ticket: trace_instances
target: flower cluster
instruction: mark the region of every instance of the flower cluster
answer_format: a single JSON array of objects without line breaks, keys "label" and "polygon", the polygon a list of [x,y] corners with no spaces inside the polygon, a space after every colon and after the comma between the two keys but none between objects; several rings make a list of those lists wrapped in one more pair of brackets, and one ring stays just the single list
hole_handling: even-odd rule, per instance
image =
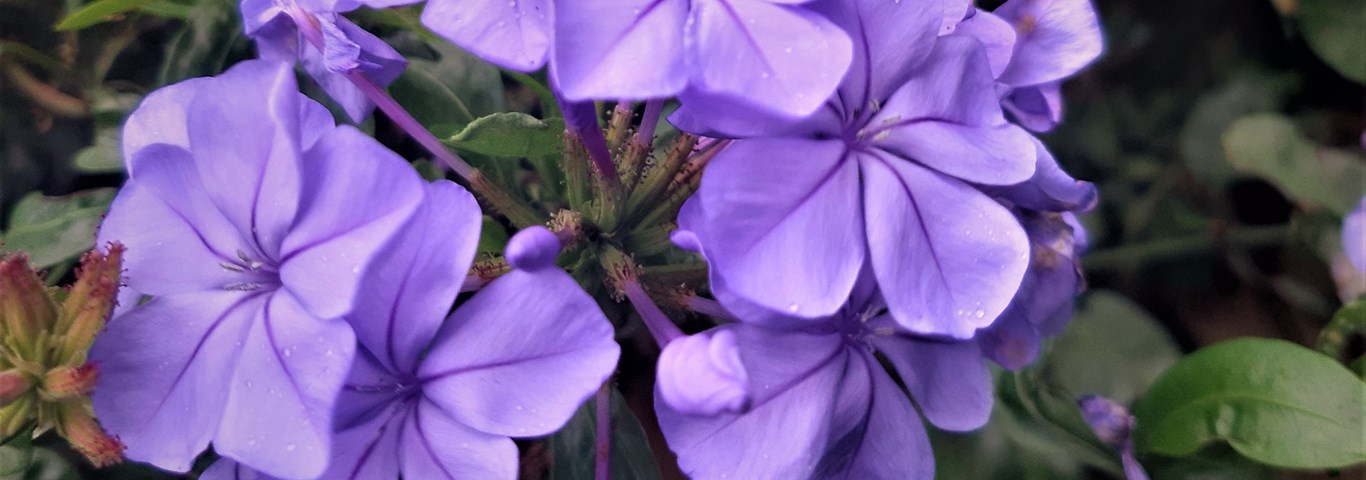
[{"label": "flower cluster", "polygon": [[[1011,0],[990,13],[961,0],[514,0],[429,0],[420,16],[425,27],[499,66],[524,72],[544,67],[566,117],[563,200],[541,210],[523,205],[455,156],[382,91],[406,65],[394,49],[339,14],[363,7],[388,8],[414,0],[243,0],[240,11],[263,59],[241,63],[221,75],[174,84],[149,95],[124,126],[124,156],[130,177],[100,230],[100,241],[126,244],[123,304],[90,353],[101,370],[92,405],[106,428],[127,444],[127,457],[184,472],[208,446],[220,457],[203,478],[515,478],[518,452],[510,438],[551,435],[611,376],[619,357],[613,327],[592,295],[604,284],[617,302],[628,298],[661,348],[655,392],[659,425],[685,473],[697,478],[933,478],[934,464],[922,416],[938,429],[966,432],[986,424],[994,402],[988,361],[1015,370],[1035,361],[1042,340],[1061,331],[1083,282],[1076,262],[1088,243],[1076,216],[1095,204],[1096,188],[1069,176],[1031,131],[1047,131],[1061,119],[1059,84],[1100,55],[1100,29],[1089,0]],[[474,263],[482,216],[474,196],[451,181],[424,182],[403,159],[299,93],[291,65],[298,64],[358,123],[377,105],[520,230],[493,264]],[[651,294],[717,317],[723,324],[686,336],[655,304]],[[706,298],[639,264],[694,265],[705,259]],[[666,155],[652,157],[654,131],[666,97],[680,102],[668,120],[685,132]],[[605,134],[591,100],[620,101]],[[630,100],[646,100],[645,115],[630,143]]]}]

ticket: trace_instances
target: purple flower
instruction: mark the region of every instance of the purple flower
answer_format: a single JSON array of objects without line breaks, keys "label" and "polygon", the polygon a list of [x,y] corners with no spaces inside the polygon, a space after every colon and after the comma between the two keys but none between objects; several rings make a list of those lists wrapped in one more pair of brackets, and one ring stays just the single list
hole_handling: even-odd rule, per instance
[{"label": "purple flower", "polygon": [[1018,292],[1009,306],[991,326],[979,332],[977,338],[986,356],[1007,369],[1016,370],[1032,363],[1037,358],[1043,338],[1059,334],[1072,316],[1075,298],[1085,288],[1079,258],[1086,247],[1085,232],[1071,212],[1052,212],[1017,209],[1016,214],[1025,228],[1031,243],[1030,263]]},{"label": "purple flower", "polygon": [[[712,342],[731,336],[751,392],[749,408],[741,413],[728,409],[703,413],[688,409],[696,404],[669,394],[667,379],[688,378],[697,392],[730,389],[734,376],[712,385],[705,371],[715,367],[661,360],[655,406],[662,430],[683,471],[694,478],[933,478],[933,454],[918,412],[897,384],[898,376],[929,421],[942,429],[961,431],[978,428],[988,420],[992,406],[991,375],[975,342],[943,342],[915,336],[884,314],[869,281],[862,282],[850,302],[834,314],[815,321],[777,315],[762,325],[742,316],[741,321],[671,342],[666,349],[700,336]],[[896,370],[889,373],[873,353],[878,351]]]},{"label": "purple flower", "polygon": [[1146,472],[1136,459],[1133,446],[1132,435],[1136,420],[1126,408],[1106,398],[1095,395],[1086,395],[1078,398],[1077,403],[1083,417],[1097,437],[1108,446],[1120,453],[1123,469],[1128,480],[1149,480]]},{"label": "purple flower", "polygon": [[857,37],[854,64],[837,94],[814,115],[796,124],[715,122],[686,102],[673,120],[684,129],[737,136],[759,134],[768,136],[735,141],[706,167],[701,188],[679,215],[679,227],[693,235],[711,264],[711,282],[763,308],[806,318],[819,318],[834,314],[844,305],[865,261],[869,263],[894,319],[913,332],[966,339],[995,320],[1016,293],[1029,260],[1029,239],[1010,211],[974,185],[1006,186],[1025,182],[1035,174],[1036,144],[1026,131],[1004,120],[985,51],[979,41],[959,35],[935,39],[943,16],[912,2],[860,1],[827,1],[814,5]]},{"label": "purple flower", "polygon": [[[352,120],[359,123],[368,115],[374,106],[365,95],[346,75],[351,72],[362,72],[380,86],[386,86],[398,77],[407,65],[406,60],[386,43],[338,14],[358,7],[360,3],[384,5],[390,3],[377,0],[362,2],[342,0],[243,0],[240,6],[246,34],[256,40],[260,58],[293,63],[298,61],[309,74],[343,109]],[[322,43],[321,49],[313,43]]]},{"label": "purple flower", "polygon": [[1343,222],[1341,234],[1341,240],[1344,251],[1351,264],[1361,271],[1366,271],[1366,196],[1364,196],[1354,210],[1347,215]]},{"label": "purple flower", "polygon": [[111,321],[90,352],[101,373],[93,401],[103,426],[128,444],[127,457],[177,471],[188,471],[197,455],[212,443],[217,452],[283,478],[312,478],[324,472],[331,443],[331,411],[354,352],[354,333],[343,319],[362,294],[360,282],[372,259],[416,208],[422,197],[421,179],[405,161],[352,127],[335,125],[326,109],[298,93],[292,68],[277,62],[251,61],[237,65],[218,77],[187,80],[152,93],[125,123],[123,145],[130,178],[101,227],[98,244],[117,241],[127,246],[125,280],[130,290],[154,297]]},{"label": "purple flower", "polygon": [[[480,212],[472,195],[451,182],[441,181],[429,187],[427,201],[366,276],[363,295],[348,320],[354,326],[361,348],[336,407],[336,441],[328,471],[320,478],[513,479],[517,472],[517,448],[509,437],[542,436],[558,430],[615,369],[619,351],[610,325],[595,303],[563,270],[542,267],[533,272],[515,270],[497,279],[446,317],[473,260],[479,236]],[[251,478],[256,472],[227,458],[211,466],[204,479]],[[528,243],[523,232],[514,237],[512,244]]]},{"label": "purple flower", "polygon": [[1095,10],[1089,0],[1010,0],[992,12],[972,10],[950,32],[979,39],[987,46],[994,73],[1001,85],[1003,107],[1023,126],[1035,131],[1050,131],[1061,119],[1061,98],[1059,87],[1061,81],[1075,74],[1098,57],[1103,49],[1103,37]]},{"label": "purple flower", "polygon": [[851,62],[850,36],[799,0],[556,0],[555,5],[555,35],[550,71],[552,78],[569,100],[630,98],[639,99],[680,96],[769,111],[782,116],[804,116],[817,109],[834,90]]}]

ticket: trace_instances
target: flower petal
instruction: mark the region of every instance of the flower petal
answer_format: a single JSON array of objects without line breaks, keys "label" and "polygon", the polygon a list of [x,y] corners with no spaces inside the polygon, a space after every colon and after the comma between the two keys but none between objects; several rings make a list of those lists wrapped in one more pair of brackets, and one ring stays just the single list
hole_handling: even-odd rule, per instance
[{"label": "flower petal", "polygon": [[197,477],[201,480],[266,480],[270,478],[240,464],[230,458],[220,457],[207,469]]},{"label": "flower petal", "polygon": [[139,182],[130,179],[122,188],[101,225],[96,241],[97,246],[117,241],[128,248],[123,257],[124,278],[129,290],[158,295],[220,289],[224,286],[240,281],[240,275],[219,265],[232,262],[236,257],[222,251],[226,246],[219,245],[202,235],[196,226]]},{"label": "flower petal", "polygon": [[970,17],[963,19],[955,28],[955,34],[970,36],[981,42],[985,48],[993,78],[999,77],[1009,65],[1014,51],[1016,36],[1016,32],[1011,24],[989,12],[975,9]]},{"label": "flower petal", "polygon": [[147,146],[160,143],[189,149],[187,125],[187,106],[200,90],[213,82],[208,78],[194,78],[154,90],[145,97],[139,105],[128,117],[123,126],[121,146],[125,162],[131,162],[137,151]]},{"label": "flower petal", "polygon": [[658,360],[656,390],[660,399],[669,403],[671,408],[682,413],[693,415],[713,415],[724,412],[739,413],[747,409],[750,401],[750,383],[741,360],[734,332],[726,329],[714,329],[709,331],[682,337],[669,342],[663,349]]},{"label": "flower petal", "polygon": [[157,297],[111,321],[93,345],[90,357],[100,371],[92,398],[94,409],[103,427],[127,446],[126,457],[177,472],[189,472],[195,459],[208,445],[219,426],[231,388],[230,380],[242,351],[239,341],[246,336],[252,318],[263,306],[264,296],[219,290]]},{"label": "flower petal", "polygon": [[1062,170],[1054,157],[1038,139],[1032,139],[1036,149],[1036,165],[1034,175],[1027,181],[1019,184],[1007,186],[989,186],[982,188],[987,194],[1006,199],[1018,207],[1033,210],[1059,212],[1064,211],[1087,211],[1094,207],[1098,199],[1098,190],[1092,183],[1075,179]]},{"label": "flower petal", "polygon": [[509,0],[505,1],[473,0],[440,0],[428,2],[422,14],[422,23],[436,33],[476,55],[499,66],[519,71],[537,70],[545,63],[550,49],[552,32],[551,4],[549,0]]},{"label": "flower petal", "polygon": [[400,452],[405,424],[413,407],[395,401],[376,413],[364,422],[337,431],[334,436],[332,457],[326,473],[318,478],[329,479],[390,479],[399,477],[401,466]]},{"label": "flower petal", "polygon": [[976,183],[999,185],[1018,183],[1029,179],[1034,170],[1035,150],[1029,134],[1022,129],[1006,122],[1000,108],[985,51],[975,39],[963,36],[950,36],[940,39],[924,67],[916,72],[885,104],[866,133],[875,144],[943,172]]},{"label": "flower petal", "polygon": [[[847,110],[861,110],[869,107],[872,102],[880,102],[906,81],[930,53],[941,25],[945,18],[945,4],[939,0],[899,1],[867,0],[817,1],[810,6],[850,33],[853,40],[852,61],[838,91]],[[962,18],[967,8],[957,9],[955,21]]]},{"label": "flower petal", "polygon": [[905,334],[873,337],[873,344],[893,365],[925,417],[938,428],[953,431],[968,431],[982,427],[989,419],[994,399],[991,374],[983,360],[981,350],[975,341],[957,342],[940,342],[917,339]]},{"label": "flower petal", "polygon": [[862,414],[853,425],[836,430],[837,437],[827,449],[818,469],[817,478],[873,479],[878,478],[920,479],[928,480],[934,478],[934,458],[926,431],[915,409],[891,377],[878,366],[878,361],[867,352],[851,359],[851,364],[861,364],[860,369],[850,368],[852,376],[865,371],[867,378],[860,382],[848,382],[841,389],[841,396],[857,402],[857,406],[850,409]]},{"label": "flower petal", "polygon": [[352,127],[342,126],[325,135],[304,156],[304,167],[309,179],[304,188],[298,218],[283,243],[284,256],[280,268],[281,281],[309,311],[322,318],[341,317],[352,309],[364,271],[379,251],[416,209],[423,198],[423,183],[414,170],[399,156]]},{"label": "flower petal", "polygon": [[890,311],[899,323],[915,333],[970,338],[977,329],[989,325],[1005,308],[1020,286],[1029,258],[1029,242],[1022,227],[1005,208],[967,184],[907,161],[865,155],[859,159],[864,181],[865,222],[872,267]]},{"label": "flower petal", "polygon": [[330,459],[333,408],[353,358],[355,339],[350,327],[340,320],[325,320],[314,317],[288,293],[280,292],[271,296],[253,323],[250,332],[240,338],[244,343],[241,357],[230,384],[231,392],[214,443],[216,451],[269,475],[291,478],[313,478],[323,473]]},{"label": "flower petal", "polygon": [[[342,59],[329,62],[328,56],[316,49],[313,45],[305,44],[298,51],[299,63],[323,89],[333,101],[337,102],[353,122],[360,123],[369,115],[374,106],[370,99],[345,75],[348,70],[359,70],[381,87],[387,86],[402,73],[407,64],[406,60],[395,50],[382,40],[343,17],[337,15],[334,27],[326,31],[332,32],[328,40],[328,46],[337,45],[347,47],[336,53],[346,52]],[[329,66],[330,63],[345,63],[336,67]],[[324,25],[332,25],[331,21],[319,21]],[[335,41],[332,36],[338,37]]]},{"label": "flower petal", "polygon": [[509,438],[499,435],[493,435],[472,429],[447,415],[441,408],[427,400],[420,400],[404,425],[401,450],[403,478],[420,479],[513,479],[517,477],[518,464],[517,447]]},{"label": "flower petal", "polygon": [[1061,122],[1063,110],[1061,94],[1059,84],[1055,82],[1034,86],[1013,88],[1002,100],[1002,107],[1009,112],[1014,120],[1023,127],[1035,132],[1049,132]]},{"label": "flower petal", "polygon": [[688,81],[684,50],[684,29],[689,7],[689,0],[555,0],[555,42],[550,70],[552,80],[568,100],[631,98],[640,99],[670,96],[680,91]]},{"label": "flower petal", "polygon": [[772,310],[806,318],[818,318],[835,312],[846,302],[865,255],[857,170],[855,163],[845,160],[846,148],[842,142],[795,139],[756,139],[736,142],[717,156],[706,169],[698,196],[705,205],[700,219],[691,218],[680,225],[696,234],[711,265],[714,286],[718,278],[734,294]]},{"label": "flower petal", "polygon": [[452,182],[442,180],[428,186],[426,196],[421,205],[387,247],[381,250],[362,280],[354,309],[346,318],[354,328],[358,339],[388,371],[412,373],[421,352],[428,346],[454,302],[473,259],[479,236],[481,217],[479,207],[472,195]]},{"label": "flower petal", "polygon": [[1345,217],[1342,228],[1341,239],[1344,252],[1349,260],[1358,270],[1366,271],[1366,197],[1363,197],[1359,202],[1357,207]]},{"label": "flower petal", "polygon": [[716,329],[734,332],[754,396],[751,408],[744,414],[692,415],[676,411],[656,393],[655,407],[662,430],[684,473],[694,478],[806,478],[817,465],[832,434],[832,424],[849,424],[847,417],[862,417],[866,411],[837,411],[838,397],[848,375],[860,382],[867,372],[852,368],[850,355],[838,335],[819,335],[771,330],[746,324],[730,324]]},{"label": "flower petal", "polygon": [[805,8],[774,4],[764,0],[693,0],[690,21],[692,48],[688,51],[693,87],[701,94],[711,93],[743,97],[762,107],[795,117],[805,116],[816,110],[836,89],[850,64],[853,47],[847,33],[820,15]]},{"label": "flower petal", "polygon": [[1090,0],[1010,0],[992,12],[1014,25],[1018,35],[1016,51],[1010,65],[1000,77],[1000,81],[1011,86],[1036,85],[1059,80],[1072,75],[1097,58],[1103,50],[1103,37],[1095,10]]},{"label": "flower petal", "polygon": [[269,259],[278,259],[280,243],[294,220],[301,188],[300,165],[300,120],[303,102],[312,102],[298,92],[293,70],[286,64],[263,61],[249,61],[240,63],[212,80],[212,84],[201,89],[188,106],[187,123],[191,151],[207,194],[240,232],[249,233],[260,251]]},{"label": "flower petal", "polygon": [[425,395],[459,422],[485,433],[513,436],[534,436],[547,434],[561,427],[585,399],[592,395],[614,370],[620,350],[613,340],[613,329],[595,302],[563,270],[547,269],[532,273],[515,270],[490,283],[449,317],[419,369]]}]

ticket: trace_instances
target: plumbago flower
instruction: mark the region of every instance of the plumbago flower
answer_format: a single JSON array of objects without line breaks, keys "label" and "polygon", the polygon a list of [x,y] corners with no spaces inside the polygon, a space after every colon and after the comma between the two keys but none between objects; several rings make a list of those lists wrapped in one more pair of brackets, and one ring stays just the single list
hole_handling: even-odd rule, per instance
[{"label": "plumbago flower", "polygon": [[[359,123],[370,113],[374,106],[367,97],[346,75],[351,72],[362,72],[382,88],[399,76],[407,64],[406,60],[386,43],[338,14],[358,7],[360,3],[350,0],[243,0],[240,6],[246,34],[257,42],[260,58],[301,64],[306,72],[338,103],[352,120]],[[365,3],[380,6],[390,3],[376,0]]]},{"label": "plumbago flower", "polygon": [[1049,131],[1059,123],[1062,113],[1060,83],[1094,61],[1103,52],[1103,38],[1096,12],[1090,0],[1009,0],[991,13],[970,8],[963,20],[946,32],[978,38],[987,46],[993,73],[999,83],[1003,107],[1024,127],[1036,131]]},{"label": "plumbago flower", "polygon": [[[542,227],[522,231],[510,243],[508,252],[520,268],[498,278],[446,317],[472,262],[479,235],[480,213],[473,197],[454,183],[442,181],[430,186],[423,206],[366,275],[361,298],[347,319],[355,328],[361,348],[337,405],[334,421],[336,440],[329,469],[320,478],[410,478],[415,479],[516,478],[518,449],[508,437],[542,436],[558,430],[613,371],[619,354],[611,326],[596,304],[565,272],[553,267],[559,241]],[[267,477],[230,459],[221,459],[203,475],[206,480]]]},{"label": "plumbago flower", "polygon": [[686,102],[671,120],[685,130],[731,136],[764,135],[735,142],[708,164],[700,189],[679,214],[679,227],[693,235],[710,262],[712,283],[761,307],[805,318],[825,318],[843,308],[864,264],[868,263],[894,320],[914,332],[966,339],[995,320],[1015,295],[1028,264],[1029,240],[1013,213],[974,185],[1012,185],[1029,180],[1035,174],[1036,144],[1026,131],[1005,121],[995,93],[995,84],[981,42],[960,35],[935,39],[943,21],[941,5],[873,0],[830,1],[812,5],[857,37],[854,64],[837,93],[816,114],[797,123],[732,123],[695,115]]},{"label": "plumbago flower", "polygon": [[371,261],[417,207],[423,196],[422,180],[404,160],[352,127],[335,125],[326,109],[298,93],[293,70],[285,63],[248,60],[217,77],[187,80],[152,93],[130,117],[124,128],[123,146],[130,178],[114,202],[99,234],[99,244],[117,240],[127,247],[125,261],[127,289],[154,297],[111,320],[90,354],[101,373],[92,402],[103,425],[127,444],[127,457],[176,471],[188,471],[197,455],[211,443],[218,453],[279,477],[312,478],[322,474],[328,463],[332,434],[332,410],[354,353],[355,335],[343,318],[363,295],[360,283]]},{"label": "plumbago flower", "polygon": [[[818,319],[794,318],[777,311],[762,319],[739,313],[739,321],[668,343],[660,360],[655,404],[661,428],[683,471],[694,478],[934,478],[933,454],[916,408],[898,386],[898,377],[930,423],[946,430],[963,431],[978,428],[987,422],[993,403],[990,373],[975,342],[934,340],[917,336],[886,315],[866,269],[849,302],[833,314]],[[723,305],[738,312],[752,312],[754,307],[723,300]],[[890,362],[895,371],[884,369],[874,351]],[[668,362],[669,357],[694,359],[689,362]]]}]

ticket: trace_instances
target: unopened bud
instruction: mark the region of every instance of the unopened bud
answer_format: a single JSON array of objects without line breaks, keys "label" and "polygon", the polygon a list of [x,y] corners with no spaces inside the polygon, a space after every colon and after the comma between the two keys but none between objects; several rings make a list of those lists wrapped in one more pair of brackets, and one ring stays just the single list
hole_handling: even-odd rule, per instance
[{"label": "unopened bud", "polygon": [[76,280],[62,305],[61,313],[55,332],[62,335],[58,347],[58,361],[71,365],[83,364],[88,351],[95,337],[102,329],[117,303],[117,295],[122,273],[121,259],[124,247],[116,242],[108,247],[107,255],[96,251],[87,252],[82,258]]},{"label": "unopened bud", "polygon": [[555,266],[556,260],[563,244],[556,235],[544,226],[534,225],[521,230],[511,238],[505,250],[505,257],[509,265],[520,270],[532,272]]},{"label": "unopened bud", "polygon": [[29,425],[36,418],[37,397],[30,395],[22,395],[0,408],[0,438],[9,438],[16,434]]},{"label": "unopened bud", "polygon": [[0,371],[0,407],[8,405],[15,400],[29,391],[33,387],[28,375],[14,369]]},{"label": "unopened bud", "polygon": [[658,362],[657,386],[661,399],[674,409],[687,414],[709,416],[725,413],[739,413],[748,409],[751,401],[748,377],[740,356],[735,333],[727,328],[676,339],[665,346]]},{"label": "unopened bud", "polygon": [[109,435],[100,427],[87,407],[82,404],[74,402],[63,402],[61,407],[58,431],[75,449],[81,453],[96,467],[103,467],[121,462],[123,458],[124,445],[116,438]]},{"label": "unopened bud", "polygon": [[57,400],[79,398],[89,393],[93,387],[98,373],[92,364],[87,364],[79,367],[60,366],[50,370],[43,376],[41,394],[45,400]]},{"label": "unopened bud", "polygon": [[20,346],[20,355],[33,354],[29,345],[35,341],[38,333],[51,327],[56,323],[57,309],[41,280],[28,262],[27,258],[21,255],[0,258],[0,324],[4,329],[0,334],[0,338],[13,337]]}]

